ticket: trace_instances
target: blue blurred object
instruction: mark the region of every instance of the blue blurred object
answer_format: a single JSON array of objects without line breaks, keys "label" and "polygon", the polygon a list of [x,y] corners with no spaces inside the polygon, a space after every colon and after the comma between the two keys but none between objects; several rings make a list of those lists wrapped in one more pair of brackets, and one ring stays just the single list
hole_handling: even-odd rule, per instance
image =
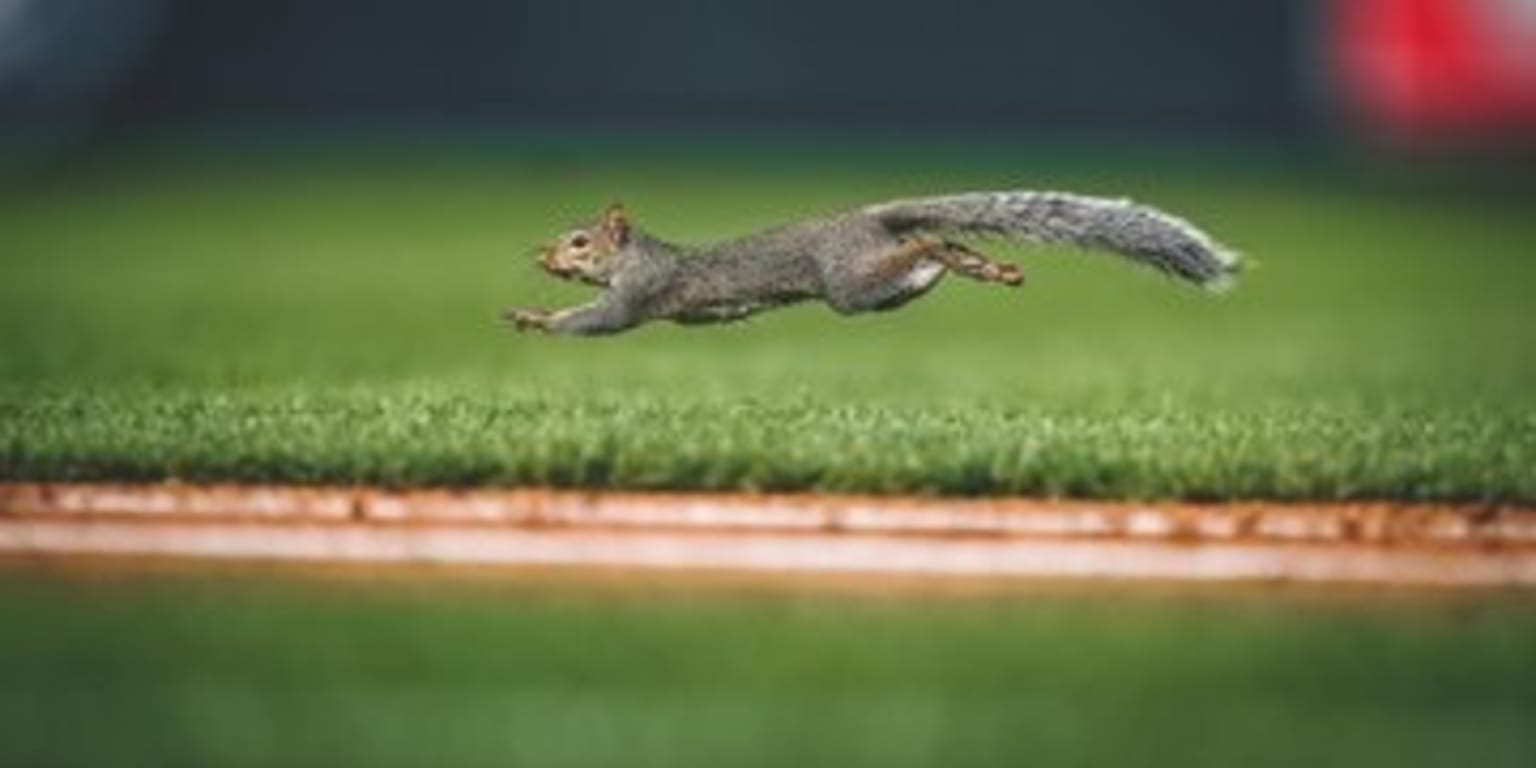
[{"label": "blue blurred object", "polygon": [[975,129],[1057,135],[1274,137],[1294,135],[1307,127],[1293,60],[1299,10],[1291,3],[1237,4],[1214,0],[1148,4],[1134,0],[1033,3],[969,0],[938,7],[919,0],[853,0],[832,4],[801,0],[653,0],[647,3],[471,0],[220,3],[89,0],[0,0],[9,54],[0,62],[0,110],[47,121],[108,104],[110,120],[122,125],[222,122],[469,123],[597,126],[606,129],[824,128],[831,126],[882,130]]},{"label": "blue blurred object", "polygon": [[150,47],[164,17],[160,0],[0,0],[0,143],[0,148],[10,149],[0,159],[50,154],[85,137],[106,115]]}]

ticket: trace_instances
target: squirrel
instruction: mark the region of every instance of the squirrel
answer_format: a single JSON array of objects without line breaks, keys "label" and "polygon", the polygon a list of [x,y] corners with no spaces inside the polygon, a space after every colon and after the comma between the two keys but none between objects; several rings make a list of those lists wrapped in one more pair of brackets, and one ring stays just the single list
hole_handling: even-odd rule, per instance
[{"label": "squirrel", "polygon": [[615,334],[661,318],[682,324],[711,324],[742,320],[760,311],[819,298],[841,315],[896,309],[930,291],[947,272],[985,283],[1021,286],[1025,276],[1018,266],[993,260],[956,238],[1001,237],[1031,243],[1061,243],[1109,251],[1201,287],[1220,291],[1232,282],[1240,268],[1239,257],[1184,220],[1135,202],[1057,192],[997,191],[898,200],[785,226],[707,246],[685,246],[663,241],[634,226],[622,204],[612,205],[590,225],[566,233],[535,251],[540,266],[553,276],[605,288],[595,301],[571,308],[507,310],[501,317],[518,330],[585,336]]}]

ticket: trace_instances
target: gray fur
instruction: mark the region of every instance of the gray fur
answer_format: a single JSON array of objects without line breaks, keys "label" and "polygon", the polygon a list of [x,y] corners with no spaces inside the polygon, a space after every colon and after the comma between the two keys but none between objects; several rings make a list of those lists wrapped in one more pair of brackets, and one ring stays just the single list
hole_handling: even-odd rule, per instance
[{"label": "gray fur", "polygon": [[[989,260],[942,237],[997,236],[1029,242],[1062,243],[1115,252],[1200,286],[1221,287],[1235,274],[1238,260],[1193,226],[1161,211],[1129,202],[1050,192],[984,192],[889,202],[819,220],[798,223],[707,246],[687,247],[666,242],[636,230],[600,265],[581,275],[559,275],[607,286],[603,294],[593,303],[561,311],[523,310],[505,315],[520,328],[575,335],[612,334],[661,318],[684,324],[732,322],[764,310],[811,299],[822,299],[837,312],[848,314],[894,309],[924,294],[950,271],[978,280],[1005,282],[996,270],[1018,270]],[[970,262],[955,260],[963,250]]]},{"label": "gray fur", "polygon": [[898,201],[867,207],[864,212],[886,223],[894,232],[937,231],[968,235],[992,235],[1039,243],[1057,243],[1117,253],[1176,277],[1210,289],[1228,288],[1239,268],[1239,258],[1188,222],[1159,210],[1122,199],[1096,198],[1061,192],[1010,191],[973,193]]}]

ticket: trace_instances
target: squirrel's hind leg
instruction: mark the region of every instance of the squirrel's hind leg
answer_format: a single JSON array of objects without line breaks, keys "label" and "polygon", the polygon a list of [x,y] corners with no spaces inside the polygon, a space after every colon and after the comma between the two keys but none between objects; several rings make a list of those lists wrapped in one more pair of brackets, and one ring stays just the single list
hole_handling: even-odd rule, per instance
[{"label": "squirrel's hind leg", "polygon": [[1021,285],[1024,281],[1023,272],[1018,266],[993,259],[962,244],[950,241],[943,241],[936,244],[932,251],[933,256],[961,276],[984,282],[996,282],[1012,286]]},{"label": "squirrel's hind leg", "polygon": [[925,294],[936,285],[948,269],[943,262],[931,257],[936,241],[906,240],[888,248],[866,253],[847,267],[837,270],[827,286],[827,301],[837,311],[846,314],[893,309]]},{"label": "squirrel's hind leg", "polygon": [[947,270],[942,263],[926,261],[920,263],[890,284],[888,289],[880,299],[867,308],[871,311],[883,311],[897,308],[927,293],[938,283]]}]

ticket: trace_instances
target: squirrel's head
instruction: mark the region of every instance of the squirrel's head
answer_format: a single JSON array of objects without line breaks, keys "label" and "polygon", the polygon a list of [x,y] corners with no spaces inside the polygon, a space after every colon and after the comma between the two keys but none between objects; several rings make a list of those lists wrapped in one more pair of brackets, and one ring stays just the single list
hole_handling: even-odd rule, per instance
[{"label": "squirrel's head", "polygon": [[627,213],[621,204],[614,203],[592,225],[563,233],[554,241],[539,248],[539,263],[546,272],[563,279],[575,280],[598,286],[608,286],[612,280],[618,255],[630,244],[631,226]]}]

